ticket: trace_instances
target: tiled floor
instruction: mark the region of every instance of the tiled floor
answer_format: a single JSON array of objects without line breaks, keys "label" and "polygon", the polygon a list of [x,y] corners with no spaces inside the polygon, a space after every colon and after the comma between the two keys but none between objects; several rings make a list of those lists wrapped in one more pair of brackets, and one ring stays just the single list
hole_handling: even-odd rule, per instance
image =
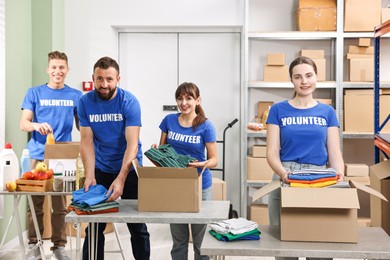
[{"label": "tiled floor", "polygon": [[[170,259],[170,251],[172,244],[169,228],[169,225],[165,224],[148,224],[148,229],[151,236],[151,260],[166,260]],[[134,259],[131,252],[130,236],[125,224],[116,224],[116,227],[119,233],[125,253],[126,260],[130,260]],[[114,232],[106,234],[106,241],[105,250],[114,250],[119,249],[118,243]],[[75,255],[76,239],[73,237],[69,237],[66,248],[68,255],[75,259]],[[273,260],[273,257],[251,257],[227,256],[225,260]],[[10,252],[7,255],[0,257],[1,260],[18,260],[23,258],[19,254]],[[51,244],[50,240],[44,240],[44,248],[47,259],[50,259],[51,254],[50,249]],[[122,259],[121,255],[117,253],[105,253],[105,259]],[[188,260],[194,260],[193,251],[190,243]],[[73,250],[70,250],[71,246]],[[336,260],[342,260],[341,258]],[[303,260],[304,258],[299,259]]]}]

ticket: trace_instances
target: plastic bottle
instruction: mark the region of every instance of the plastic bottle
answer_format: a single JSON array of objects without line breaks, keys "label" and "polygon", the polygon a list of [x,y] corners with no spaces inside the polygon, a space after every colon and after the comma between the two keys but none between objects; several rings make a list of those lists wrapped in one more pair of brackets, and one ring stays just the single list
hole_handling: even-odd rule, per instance
[{"label": "plastic bottle", "polygon": [[84,187],[85,178],[84,167],[80,153],[79,154],[76,160],[76,190],[80,189]]},{"label": "plastic bottle", "polygon": [[5,188],[5,184],[9,181],[15,181],[18,177],[20,173],[19,160],[12,148],[12,144],[8,143],[6,143],[4,149],[1,151],[0,156],[0,161],[1,177],[3,181],[3,191]]},{"label": "plastic bottle", "polygon": [[20,178],[24,172],[27,172],[31,170],[30,165],[30,160],[29,151],[28,149],[24,149],[22,153],[22,155],[20,159]]}]

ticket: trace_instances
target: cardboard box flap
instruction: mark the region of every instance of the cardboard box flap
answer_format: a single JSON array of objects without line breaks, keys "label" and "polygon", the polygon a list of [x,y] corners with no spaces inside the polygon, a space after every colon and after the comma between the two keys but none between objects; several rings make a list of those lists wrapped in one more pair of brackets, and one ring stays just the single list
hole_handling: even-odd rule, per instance
[{"label": "cardboard box flap", "polygon": [[389,202],[388,201],[385,196],[378,191],[367,186],[359,183],[355,181],[351,180],[350,181],[350,186],[363,191],[370,194],[371,195],[375,196],[387,202]]},{"label": "cardboard box flap", "polygon": [[[180,168],[162,167],[158,167],[150,166],[140,167],[138,160],[133,160],[133,165],[136,172],[139,178],[164,178],[169,179],[169,178],[192,179],[197,179],[197,178],[202,175],[198,173],[196,168]],[[172,169],[176,169],[173,172]]]},{"label": "cardboard box flap", "polygon": [[375,172],[375,174],[377,177],[377,178],[381,180],[386,179],[390,177],[390,171],[388,170],[390,166],[390,160],[388,160],[381,163],[370,166],[370,172]]},{"label": "cardboard box flap", "polygon": [[259,199],[265,195],[280,187],[280,181],[272,181],[272,182],[264,186],[253,193],[252,198],[252,203]]},{"label": "cardboard box flap", "polygon": [[[360,208],[356,189],[342,188],[289,188],[287,187],[282,189],[281,200],[281,207],[284,208],[337,208],[352,209],[356,209]],[[315,191],[315,196],[313,196],[313,191]]]}]

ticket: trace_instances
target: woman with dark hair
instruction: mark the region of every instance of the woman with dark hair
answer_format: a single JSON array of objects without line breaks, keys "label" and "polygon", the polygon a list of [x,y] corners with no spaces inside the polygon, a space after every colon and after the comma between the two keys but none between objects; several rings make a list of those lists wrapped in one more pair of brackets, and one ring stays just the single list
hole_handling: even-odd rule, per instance
[{"label": "woman with dark hair", "polygon": [[[188,167],[196,167],[200,175],[203,168],[206,167],[202,175],[202,200],[211,200],[212,196],[212,177],[209,168],[217,167],[218,159],[217,154],[216,133],[214,125],[206,117],[201,105],[200,91],[194,83],[185,82],[178,87],[175,93],[176,102],[180,111],[181,112],[167,115],[160,124],[161,134],[160,145],[166,144],[170,144],[178,154],[189,155],[198,161],[189,163]],[[170,226],[173,243],[173,247],[171,251],[172,260],[183,260],[188,259],[189,224],[171,224]],[[209,256],[200,256],[200,248],[204,234],[206,230],[206,225],[202,224],[191,224],[191,231],[193,240],[194,256],[194,260],[209,259]]]},{"label": "woman with dark hair", "polygon": [[[277,103],[272,106],[267,120],[267,161],[274,172],[273,179],[288,183],[288,174],[296,170],[307,169],[324,169],[328,167],[334,168],[338,176],[338,180],[342,181],[344,177],[344,163],[340,147],[339,132],[339,124],[334,110],[331,106],[317,102],[313,97],[313,93],[316,89],[317,77],[317,70],[315,62],[309,58],[305,57],[299,57],[292,62],[289,67],[290,79],[294,86],[294,95],[292,99]],[[269,220],[271,225],[280,225],[280,188],[270,193],[269,200]],[[275,259],[299,259],[297,258],[278,258]]]}]

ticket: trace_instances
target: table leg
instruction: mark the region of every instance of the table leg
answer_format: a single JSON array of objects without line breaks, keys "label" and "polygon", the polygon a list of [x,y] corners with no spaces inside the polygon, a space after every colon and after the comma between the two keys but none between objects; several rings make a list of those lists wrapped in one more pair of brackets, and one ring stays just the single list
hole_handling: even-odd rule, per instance
[{"label": "table leg", "polygon": [[37,244],[40,250],[40,252],[42,259],[46,259],[44,258],[46,257],[44,252],[43,243],[40,232],[36,217],[35,209],[33,203],[31,195],[27,195],[28,200],[30,209],[35,230],[37,238]]},{"label": "table leg", "polygon": [[23,238],[20,218],[19,211],[18,207],[19,201],[18,195],[14,195],[14,214],[16,221],[17,229],[18,231],[19,243],[22,250],[22,259],[24,260],[26,259],[26,255]]},{"label": "table leg", "polygon": [[81,236],[80,234],[81,230],[80,223],[78,222],[74,223],[76,226],[76,260],[82,259],[81,258],[80,250]]}]

